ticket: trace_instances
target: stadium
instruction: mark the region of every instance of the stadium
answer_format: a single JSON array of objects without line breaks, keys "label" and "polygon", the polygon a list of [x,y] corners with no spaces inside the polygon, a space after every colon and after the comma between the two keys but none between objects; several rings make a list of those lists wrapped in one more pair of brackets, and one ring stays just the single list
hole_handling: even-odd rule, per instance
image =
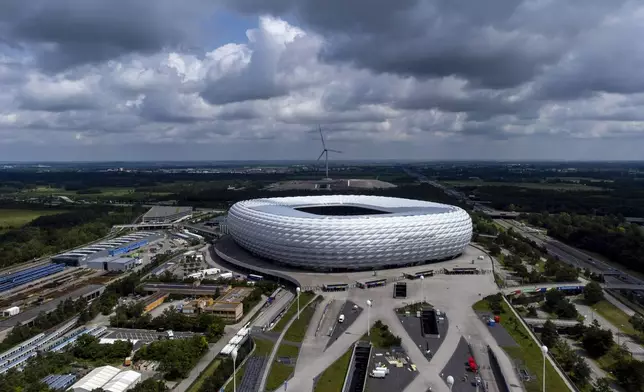
[{"label": "stadium", "polygon": [[461,208],[449,205],[416,200],[375,196],[341,195],[272,198],[248,200],[236,203],[230,209],[227,220],[228,231],[234,241],[241,247],[255,255],[282,265],[310,270],[336,271],[341,270],[367,270],[411,266],[452,259],[463,253],[472,236],[472,224],[469,215]]}]

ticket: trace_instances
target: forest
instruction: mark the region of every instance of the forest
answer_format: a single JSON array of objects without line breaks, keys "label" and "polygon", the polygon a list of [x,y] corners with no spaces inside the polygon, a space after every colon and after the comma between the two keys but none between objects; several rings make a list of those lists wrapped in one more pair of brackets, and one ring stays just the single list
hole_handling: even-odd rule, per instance
[{"label": "forest", "polygon": [[632,270],[644,273],[644,234],[639,226],[627,223],[619,217],[613,216],[586,216],[566,213],[556,214],[541,213],[543,214],[531,214],[523,217],[532,225],[543,227],[548,230],[548,235],[568,244],[588,251],[597,253]]},{"label": "forest", "polygon": [[116,224],[129,223],[145,210],[135,207],[116,208],[103,206],[91,206],[53,215],[42,216],[21,227],[13,229],[0,233],[0,268],[36,259],[91,242],[101,238],[108,234],[112,226]]}]

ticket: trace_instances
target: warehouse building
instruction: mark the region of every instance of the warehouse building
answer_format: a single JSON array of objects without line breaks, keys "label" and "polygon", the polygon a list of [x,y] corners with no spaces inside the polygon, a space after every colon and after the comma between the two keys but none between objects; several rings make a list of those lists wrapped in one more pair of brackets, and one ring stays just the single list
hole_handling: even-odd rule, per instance
[{"label": "warehouse building", "polygon": [[176,294],[206,296],[213,296],[227,292],[231,289],[231,285],[200,285],[177,283],[149,283],[142,286],[143,291],[150,294],[158,292],[170,294]]},{"label": "warehouse building", "polygon": [[205,313],[209,313],[220,317],[225,321],[229,323],[234,323],[239,321],[243,316],[243,300],[252,293],[253,289],[245,287],[235,287],[227,291],[217,299],[206,299],[202,298],[191,302],[183,307],[182,312],[190,314]]},{"label": "warehouse building", "polygon": [[121,237],[80,248],[52,257],[52,263],[61,264],[77,267],[86,267],[91,260],[108,257],[114,257],[125,254],[157,241],[163,238],[163,234],[158,232],[136,232]]},{"label": "warehouse building", "polygon": [[180,219],[185,218],[192,216],[192,207],[161,206],[153,206],[142,218],[142,223],[168,223],[176,221]]},{"label": "warehouse building", "polygon": [[107,392],[124,392],[132,388],[141,381],[141,374],[135,371],[130,370],[122,371],[120,369],[110,366],[103,366],[94,369],[84,377],[71,386],[70,391],[77,392],[90,392],[97,389],[101,389]]},{"label": "warehouse building", "polygon": [[105,384],[102,388],[105,392],[124,392],[132,388],[141,381],[141,374],[135,371],[129,370],[121,372],[115,376]]},{"label": "warehouse building", "polygon": [[71,386],[71,390],[74,392],[90,392],[103,387],[106,384],[115,376],[120,373],[120,369],[110,366],[103,366],[94,369],[81,379]]},{"label": "warehouse building", "polygon": [[107,271],[114,272],[123,272],[128,271],[132,269],[136,266],[138,261],[134,258],[120,257],[102,257],[88,261],[86,267],[88,268]]}]

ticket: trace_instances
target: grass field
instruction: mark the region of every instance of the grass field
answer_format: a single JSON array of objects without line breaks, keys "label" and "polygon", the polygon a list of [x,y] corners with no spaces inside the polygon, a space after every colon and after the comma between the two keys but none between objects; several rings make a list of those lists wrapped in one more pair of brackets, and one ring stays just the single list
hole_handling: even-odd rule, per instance
[{"label": "grass field", "polygon": [[[502,302],[503,311],[502,318],[502,324],[505,329],[512,337],[519,346],[509,347],[502,347],[515,362],[521,363],[521,366],[526,368],[530,374],[537,378],[532,381],[525,383],[527,392],[539,392],[542,390],[543,370],[543,358],[540,347],[530,336],[527,331],[516,317],[511,311],[506,303]],[[565,383],[549,362],[546,362],[546,390],[551,391],[566,391],[568,389]],[[489,311],[490,309],[485,299],[474,304],[473,309],[477,311]]]},{"label": "grass field", "polygon": [[353,346],[321,374],[315,385],[314,392],[336,392],[341,390],[345,380],[351,358]]},{"label": "grass field", "polygon": [[629,321],[629,316],[621,310],[606,300],[603,300],[592,306],[595,311],[616,327],[623,333],[634,336],[638,336],[639,334]]},{"label": "grass field", "polygon": [[305,335],[311,320],[315,312],[316,308],[316,302],[314,301],[301,311],[299,319],[296,319],[291,325],[285,334],[284,339],[292,342],[299,343],[303,341]]},{"label": "grass field", "polygon": [[[297,312],[297,299],[292,302],[292,303],[288,309],[271,331],[277,332],[281,332],[290,320]],[[300,306],[305,306],[316,294],[304,292],[300,294]]]},{"label": "grass field", "polygon": [[603,190],[603,188],[572,183],[542,183],[534,182],[536,183],[520,182],[497,182],[491,181],[469,180],[463,180],[459,181],[442,181],[443,184],[454,187],[477,186],[511,186],[532,189],[554,190],[569,191],[594,191]]},{"label": "grass field", "polygon": [[[295,368],[295,364],[291,365],[287,365],[274,360],[271,366],[266,383],[266,390],[271,391],[276,389],[289,379],[293,373]],[[282,343],[279,347],[276,356],[277,358],[282,357],[288,357],[295,360],[299,355],[299,347]]]},{"label": "grass field", "polygon": [[214,374],[215,370],[220,366],[221,360],[219,359],[214,359],[202,373],[198,377],[190,386],[186,392],[198,392],[201,388],[206,379]]},{"label": "grass field", "polygon": [[0,231],[4,228],[13,228],[22,226],[41,216],[61,214],[67,211],[61,210],[34,210],[12,209],[0,209]]}]

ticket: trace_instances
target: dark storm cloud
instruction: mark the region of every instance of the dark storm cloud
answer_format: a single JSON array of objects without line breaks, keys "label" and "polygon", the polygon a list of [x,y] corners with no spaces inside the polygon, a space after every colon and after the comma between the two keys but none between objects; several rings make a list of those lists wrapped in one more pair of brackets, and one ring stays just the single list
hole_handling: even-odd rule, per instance
[{"label": "dark storm cloud", "polygon": [[28,1],[16,0],[0,1],[0,36],[4,36],[6,40],[24,46],[34,46],[41,66],[49,70],[59,70],[79,64],[99,62],[132,52],[145,53],[153,53],[165,47],[190,43],[199,25],[195,21],[204,7],[202,1],[192,1],[182,2],[171,0],[112,0],[108,1],[92,0],[32,0]]},{"label": "dark storm cloud", "polygon": [[532,80],[548,66],[557,62],[579,34],[594,26],[611,11],[618,9],[626,1],[582,0],[539,2],[531,1],[497,0],[474,2],[467,0],[357,0],[348,2],[344,0],[299,0],[266,2],[257,0],[229,0],[229,5],[245,12],[270,12],[280,15],[294,14],[307,26],[324,35],[327,42],[321,57],[330,62],[349,62],[359,67],[376,71],[421,77],[440,77],[453,75],[463,78],[477,86],[501,89],[518,85]]}]

